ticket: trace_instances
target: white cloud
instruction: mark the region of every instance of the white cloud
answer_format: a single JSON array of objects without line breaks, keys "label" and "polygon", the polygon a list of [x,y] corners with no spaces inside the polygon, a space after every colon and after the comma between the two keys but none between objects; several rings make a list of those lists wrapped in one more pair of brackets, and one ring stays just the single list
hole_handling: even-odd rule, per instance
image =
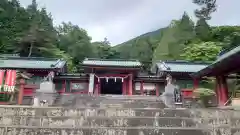
[{"label": "white cloud", "polygon": [[[190,16],[194,17],[193,12],[197,7],[196,5],[192,4],[192,0],[67,0],[37,0],[40,6],[46,7],[48,11],[52,14],[55,24],[59,24],[64,21],[70,21],[74,24],[76,24],[83,28],[87,30],[89,34],[93,39],[93,41],[99,40],[103,40],[103,38],[107,37],[113,45],[120,43],[144,33],[163,27],[169,24],[172,19],[178,19],[186,10],[190,15]],[[213,17],[211,21],[208,22],[213,25],[235,25],[240,24],[240,18],[238,18],[239,9],[238,5],[240,4],[240,0],[218,0],[218,8],[217,12],[213,14]],[[25,5],[25,6],[31,2],[31,0],[20,0],[21,4]]]}]

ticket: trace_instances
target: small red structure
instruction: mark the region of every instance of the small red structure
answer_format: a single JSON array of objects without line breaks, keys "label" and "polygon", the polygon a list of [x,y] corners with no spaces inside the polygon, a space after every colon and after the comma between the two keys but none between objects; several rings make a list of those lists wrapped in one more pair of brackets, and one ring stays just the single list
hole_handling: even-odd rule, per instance
[{"label": "small red structure", "polygon": [[215,77],[216,81],[216,92],[219,106],[222,106],[226,104],[229,97],[228,96],[228,90],[227,81],[228,75],[233,73],[237,73],[239,72],[240,54],[240,45],[232,50],[224,54],[217,59],[217,60],[207,67],[191,75],[195,78],[198,79],[204,77]]},{"label": "small red structure", "polygon": [[192,74],[199,71],[199,70],[203,69],[208,66],[208,63],[198,62],[191,62],[185,61],[179,60],[181,61],[160,61],[160,62],[155,64],[152,69],[154,73],[161,77],[162,78],[166,78],[167,75],[171,75],[176,84],[180,87],[183,97],[188,97],[188,98],[193,96],[193,90],[198,87],[199,83],[200,80],[202,79],[192,78],[191,74]]},{"label": "small red structure", "polygon": [[182,96],[185,97],[193,97],[193,90],[195,89],[181,89],[182,93]]},{"label": "small red structure", "polygon": [[[44,79],[47,76],[51,73],[56,74],[62,73],[67,71],[66,62],[66,61],[59,59],[39,58],[29,57],[9,56],[0,56],[0,69],[6,71],[15,70],[22,71],[32,74],[32,76],[29,80],[25,80],[24,83],[22,81],[22,85],[24,85],[24,91],[23,89],[19,95],[23,95],[23,105],[24,103],[25,102],[31,102],[34,91],[40,87],[40,84]],[[6,78],[3,76],[7,76],[5,75],[1,76],[1,80],[6,82]],[[1,90],[2,93],[0,95],[8,94],[8,92]]]}]

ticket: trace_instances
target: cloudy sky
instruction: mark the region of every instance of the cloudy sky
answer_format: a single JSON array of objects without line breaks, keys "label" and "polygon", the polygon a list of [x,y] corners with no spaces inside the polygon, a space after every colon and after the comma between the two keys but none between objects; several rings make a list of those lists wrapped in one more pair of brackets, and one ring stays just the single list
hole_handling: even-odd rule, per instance
[{"label": "cloudy sky", "polygon": [[[113,45],[118,44],[137,36],[150,31],[158,29],[162,27],[167,26],[172,19],[178,19],[183,13],[185,10],[193,19],[194,17],[193,12],[197,5],[192,4],[192,0],[37,0],[39,6],[44,7],[52,14],[54,20],[54,24],[57,25],[64,21],[65,22],[71,21],[74,24],[76,24],[83,28],[87,30],[89,35],[92,37],[93,41],[103,40],[106,36]],[[212,25],[240,25],[240,11],[239,7],[240,3],[240,0],[218,0],[218,8],[217,12],[213,14],[213,18],[209,23]],[[31,3],[31,0],[20,0],[20,2],[24,7]]]}]

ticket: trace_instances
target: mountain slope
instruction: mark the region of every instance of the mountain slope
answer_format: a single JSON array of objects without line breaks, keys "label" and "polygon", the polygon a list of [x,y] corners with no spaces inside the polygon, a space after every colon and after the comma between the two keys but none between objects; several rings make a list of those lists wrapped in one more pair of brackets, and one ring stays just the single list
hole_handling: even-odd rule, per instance
[{"label": "mountain slope", "polygon": [[150,32],[146,33],[128,41],[113,47],[113,49],[117,51],[119,54],[119,58],[126,59],[136,59],[140,60],[143,64],[145,69],[148,69],[152,62],[152,56],[155,49],[160,41],[162,37],[164,32],[167,28],[162,28],[155,31]]},{"label": "mountain slope", "polygon": [[115,50],[119,52],[120,56],[120,58],[131,59],[137,59],[141,61],[145,66],[147,69],[153,61],[154,62],[160,60],[169,60],[180,59],[180,55],[182,52],[185,43],[195,37],[194,30],[194,24],[193,22],[185,12],[180,20],[172,20],[168,27],[162,28],[155,31],[149,32],[130,40],[114,47]]},{"label": "mountain slope", "polygon": [[167,29],[168,28],[161,28],[159,29],[154,31],[148,32],[134,38],[122,43],[115,46],[113,48],[117,50],[120,48],[123,48],[130,45],[131,47],[135,42],[135,41],[143,38],[146,39],[146,38],[159,39],[159,37],[163,37],[162,36],[163,31]]}]

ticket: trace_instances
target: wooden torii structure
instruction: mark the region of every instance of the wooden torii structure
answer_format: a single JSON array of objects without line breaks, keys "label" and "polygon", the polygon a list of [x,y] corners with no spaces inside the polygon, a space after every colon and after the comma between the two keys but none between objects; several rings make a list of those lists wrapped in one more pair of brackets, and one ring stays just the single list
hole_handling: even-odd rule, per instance
[{"label": "wooden torii structure", "polygon": [[227,80],[226,80],[229,75],[235,73],[239,73],[240,71],[240,46],[237,47],[222,55],[218,57],[218,59],[210,65],[203,69],[197,72],[192,74],[192,77],[197,78],[195,79],[206,77],[215,77],[216,79],[216,92],[218,104],[220,106],[224,106],[228,100],[229,99],[228,92]]}]

